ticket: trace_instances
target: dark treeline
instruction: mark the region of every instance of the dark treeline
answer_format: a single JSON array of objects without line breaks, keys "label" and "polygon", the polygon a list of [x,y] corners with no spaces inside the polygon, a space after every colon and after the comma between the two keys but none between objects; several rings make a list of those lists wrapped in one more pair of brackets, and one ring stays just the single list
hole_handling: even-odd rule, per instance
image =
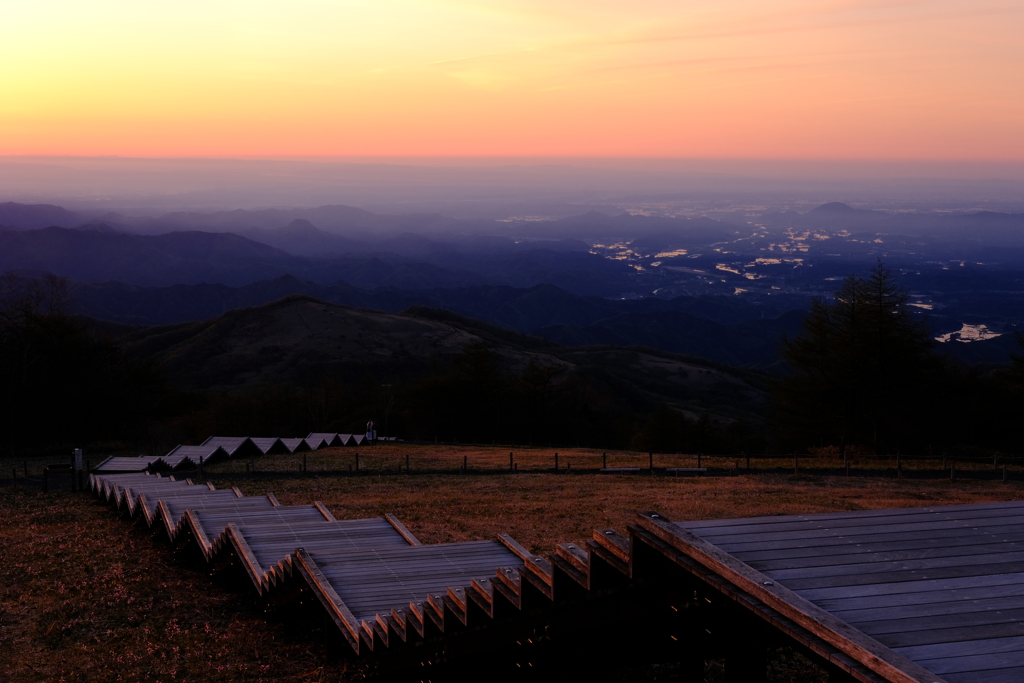
[{"label": "dark treeline", "polygon": [[765,437],[747,424],[713,422],[709,416],[690,417],[663,404],[650,404],[639,393],[594,369],[575,369],[531,363],[517,372],[503,369],[497,354],[480,344],[469,346],[449,363],[439,364],[415,380],[401,386],[381,382],[371,374],[357,381],[340,377],[324,378],[305,387],[288,386],[266,387],[239,393],[193,394],[191,409],[164,422],[164,442],[176,438],[198,441],[213,433],[286,435],[302,435],[310,431],[362,433],[369,418],[375,421],[379,436],[396,435],[406,440],[426,442],[574,446],[678,452],[731,452],[764,450]]},{"label": "dark treeline", "polygon": [[126,362],[117,343],[98,337],[88,322],[67,314],[68,290],[66,281],[54,276],[30,282],[8,275],[0,283],[0,446],[6,452],[27,453],[44,452],[59,446],[80,445],[113,439],[134,440],[142,438],[158,416],[173,411],[173,397],[157,372],[143,365]]},{"label": "dark treeline", "polygon": [[402,404],[395,403],[404,433],[415,439],[539,445],[557,445],[678,452],[734,452],[751,447],[764,449],[764,437],[743,425],[715,423],[706,415],[696,419],[662,404],[648,402],[641,393],[596,368],[577,368],[570,370],[531,363],[517,373],[502,372],[494,354],[482,346],[471,346],[448,367],[438,369],[399,394]]},{"label": "dark treeline", "polygon": [[295,384],[256,387],[234,392],[177,390],[152,367],[128,359],[120,345],[98,333],[96,323],[67,315],[68,285],[57,277],[31,281],[8,277],[0,290],[0,447],[7,454],[62,453],[75,446],[160,453],[179,443],[198,443],[211,435],[302,436],[311,431],[363,432],[368,418],[376,421],[378,433],[415,441],[570,446],[685,453],[840,452],[957,455],[1019,452],[1024,404],[1024,358],[1017,357],[1012,368],[992,370],[957,363],[937,354],[924,326],[907,309],[907,293],[894,286],[892,274],[879,264],[868,277],[848,277],[831,301],[816,301],[806,319],[802,335],[782,341],[782,354],[792,372],[774,383],[774,405],[763,425],[725,420],[655,400],[641,388],[596,366],[544,365],[536,361],[512,370],[497,351],[480,343],[400,384],[368,372],[364,377],[326,374]]},{"label": "dark treeline", "polygon": [[303,436],[310,431],[363,432],[368,419],[375,420],[379,434],[429,442],[496,443],[633,448],[663,452],[731,452],[764,450],[766,440],[756,429],[742,424],[725,424],[706,416],[688,415],[648,399],[642,391],[596,368],[530,363],[517,370],[506,368],[496,352],[479,344],[399,385],[372,374],[353,379],[351,373],[321,376],[293,384],[255,387],[240,391],[185,391],[174,388],[155,368],[129,359],[120,344],[98,333],[96,323],[67,314],[67,283],[58,278],[28,280],[8,277],[0,294],[0,362],[3,384],[0,418],[0,447],[5,455],[66,454],[72,448],[126,449],[159,454],[179,443],[198,443],[211,435]]},{"label": "dark treeline", "polygon": [[1024,407],[1024,358],[1015,356],[1012,368],[992,370],[969,366],[937,353],[924,323],[912,315],[908,307],[909,294],[895,285],[893,274],[879,262],[867,277],[849,276],[835,293],[834,302],[815,301],[804,322],[804,333],[793,339],[783,339],[782,354],[792,373],[776,383],[772,422],[776,449],[800,451],[819,448],[871,453],[956,454],[1018,452],[1021,448],[1021,412]]}]

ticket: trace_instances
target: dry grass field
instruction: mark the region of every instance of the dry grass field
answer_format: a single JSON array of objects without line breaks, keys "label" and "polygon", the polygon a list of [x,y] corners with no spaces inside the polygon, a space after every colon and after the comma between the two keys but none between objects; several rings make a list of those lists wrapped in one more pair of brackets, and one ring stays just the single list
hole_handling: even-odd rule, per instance
[{"label": "dry grass field", "polygon": [[211,581],[206,572],[181,564],[166,545],[155,544],[149,535],[126,523],[86,494],[52,493],[4,488],[0,490],[0,643],[0,680],[11,683],[77,681],[305,681],[346,679],[345,665],[283,623],[266,622],[247,594],[234,593]]},{"label": "dry grass field", "polygon": [[[362,677],[359,667],[348,667],[327,640],[295,629],[293,624],[265,620],[247,593],[230,591],[84,494],[54,493],[0,487],[0,679],[7,681],[287,681],[356,680]],[[536,552],[549,552],[557,541],[583,541],[596,526],[624,527],[637,509],[656,509],[675,520],[965,503],[1014,499],[1024,494],[1024,483],[1016,481],[838,476],[801,462],[800,474],[781,473],[704,477],[582,474],[585,462],[598,467],[601,453],[560,450],[560,467],[573,462],[572,473],[549,474],[531,470],[553,467],[553,450],[516,453],[520,474],[478,472],[508,469],[508,449],[396,446],[360,450],[360,473],[348,475],[353,449],[332,449],[307,456],[307,473],[298,473],[299,455],[258,458],[254,475],[241,460],[214,464],[206,472],[219,488],[237,484],[247,495],[274,491],[283,504],[322,500],[339,519],[394,513],[425,543],[489,538],[506,531]],[[647,454],[609,454],[609,465],[644,466]],[[396,472],[408,452],[413,473]],[[468,474],[457,474],[464,455],[471,466]],[[451,473],[416,473],[426,469]]]}]

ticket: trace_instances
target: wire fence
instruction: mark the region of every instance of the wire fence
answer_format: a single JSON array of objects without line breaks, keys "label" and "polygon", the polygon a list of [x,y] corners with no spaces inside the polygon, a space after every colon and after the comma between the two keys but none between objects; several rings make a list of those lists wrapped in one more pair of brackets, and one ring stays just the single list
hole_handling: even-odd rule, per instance
[{"label": "wire fence", "polygon": [[865,476],[907,478],[950,478],[1001,479],[1024,478],[1024,454],[1002,454],[992,457],[971,456],[875,455],[858,454],[849,456],[792,454],[720,454],[601,451],[590,449],[508,449],[467,445],[427,448],[408,445],[389,445],[355,449],[326,449],[301,455],[263,457],[239,461],[222,461],[207,466],[207,476],[248,474],[253,475],[280,473],[346,476],[397,474],[442,474],[461,475],[484,474],[643,474],[661,476],[722,476],[767,473],[780,473],[834,476]]},{"label": "wire fence", "polygon": [[[996,454],[991,456],[874,454],[828,455],[788,454],[732,454],[668,453],[569,448],[513,448],[467,444],[449,445],[395,443],[365,447],[328,448],[305,453],[227,459],[207,464],[199,471],[184,471],[180,475],[216,479],[220,477],[413,475],[583,474],[632,474],[652,476],[730,476],[766,474],[934,479],[1024,480],[1024,454]],[[0,484],[67,489],[78,488],[77,474],[67,465],[48,461],[0,459]]]}]

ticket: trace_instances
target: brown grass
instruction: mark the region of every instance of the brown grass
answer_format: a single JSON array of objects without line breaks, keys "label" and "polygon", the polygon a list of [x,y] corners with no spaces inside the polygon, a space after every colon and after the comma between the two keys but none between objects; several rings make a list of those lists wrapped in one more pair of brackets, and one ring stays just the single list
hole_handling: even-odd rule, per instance
[{"label": "brown grass", "polygon": [[[332,658],[323,642],[294,634],[290,626],[263,620],[246,595],[233,593],[175,559],[173,553],[86,496],[0,488],[0,545],[5,553],[0,568],[0,679],[15,681],[126,680],[279,681],[352,680],[361,674]],[[507,462],[507,449],[441,448],[391,446],[360,458],[362,466],[378,469],[355,476],[322,476],[314,467],[337,469],[352,449],[308,455],[309,473],[297,474],[298,455],[259,458],[257,478],[244,475],[244,462],[227,462],[210,467],[219,488],[237,484],[247,495],[274,491],[283,504],[323,500],[339,519],[394,513],[425,543],[489,538],[506,531],[536,552],[549,552],[557,541],[583,541],[594,528],[609,526],[624,530],[636,509],[656,509],[677,520],[979,502],[1020,498],[1024,487],[1021,482],[924,480],[780,474],[694,478],[626,475],[540,474],[381,474],[385,461],[404,460],[404,453],[458,467],[464,454],[473,462]],[[559,450],[572,461],[596,456]],[[533,451],[519,457],[535,456],[542,464],[549,451]]]},{"label": "brown grass", "polygon": [[639,475],[414,475],[319,477],[311,472],[304,477],[272,480],[231,479],[248,495],[271,489],[285,505],[322,500],[338,518],[355,518],[394,513],[426,544],[492,538],[499,533],[509,533],[534,552],[551,552],[557,542],[579,542],[588,539],[595,528],[612,527],[623,531],[636,510],[656,510],[677,521],[779,514],[790,514],[966,503],[1020,498],[1023,484],[979,481],[911,480],[801,475],[761,475],[726,477],[666,477]]},{"label": "brown grass", "polygon": [[0,680],[15,683],[37,681],[221,681],[338,680],[345,668],[305,640],[293,638],[283,624],[264,621],[246,594],[231,593],[210,581],[206,573],[190,569],[177,562],[168,547],[157,544],[84,494],[28,492],[0,488],[0,545],[4,555],[0,565]]},{"label": "brown grass", "polygon": [[[499,446],[421,445],[399,443],[366,447],[337,447],[311,452],[255,458],[256,471],[297,473],[305,457],[308,472],[345,472],[355,467],[357,453],[360,469],[379,474],[404,472],[407,460],[413,472],[457,473],[465,462],[470,472],[508,472],[510,452],[520,473],[553,471],[557,452],[559,469],[595,473],[606,461],[608,467],[639,467],[647,470],[651,461],[649,453],[582,448],[530,448]],[[836,474],[843,469],[843,461],[837,454],[800,456],[795,463],[793,456],[753,457],[748,460],[753,471],[792,471],[796,465],[801,473]],[[655,469],[699,466],[718,470],[745,469],[748,461],[743,455],[714,456],[691,454],[666,454],[654,453],[653,462]],[[896,457],[851,456],[851,468],[855,473],[860,470],[890,471],[895,475]],[[942,458],[922,459],[903,457],[902,468],[909,472],[932,471],[938,478],[942,465]],[[957,471],[991,473],[995,471],[991,459],[971,461],[956,461]],[[219,462],[207,469],[211,472],[246,472],[250,460],[234,459]],[[1024,471],[1018,464],[1010,464],[1010,476],[1021,476]]]}]

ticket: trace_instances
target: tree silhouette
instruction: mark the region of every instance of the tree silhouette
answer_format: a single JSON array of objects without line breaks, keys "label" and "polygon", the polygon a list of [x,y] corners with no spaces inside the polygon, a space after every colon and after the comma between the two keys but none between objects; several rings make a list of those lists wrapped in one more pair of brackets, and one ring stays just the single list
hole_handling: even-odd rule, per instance
[{"label": "tree silhouette", "polygon": [[776,425],[785,446],[837,445],[844,454],[849,446],[867,447],[877,452],[898,447],[913,439],[928,401],[924,400],[930,369],[935,369],[935,359],[928,353],[932,343],[924,323],[914,318],[908,307],[908,293],[896,285],[892,272],[879,261],[866,279],[851,274],[834,293],[834,301],[815,300],[804,322],[804,331],[794,339],[783,338],[782,355],[793,373],[776,384]]}]

